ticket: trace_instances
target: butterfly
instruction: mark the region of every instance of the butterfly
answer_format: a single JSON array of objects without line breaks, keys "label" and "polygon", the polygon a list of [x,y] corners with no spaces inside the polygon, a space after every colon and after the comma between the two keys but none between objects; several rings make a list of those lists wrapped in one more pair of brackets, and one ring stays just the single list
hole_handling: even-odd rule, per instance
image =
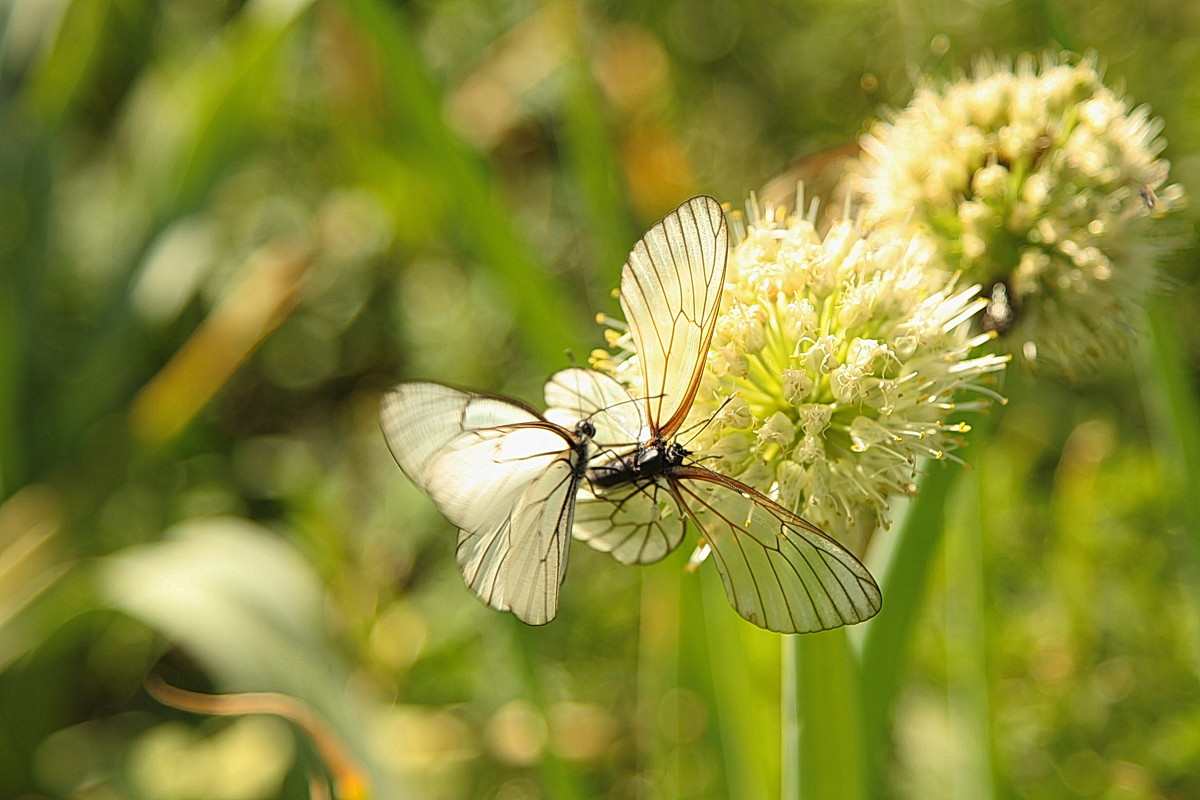
[{"label": "butterfly", "polygon": [[430,497],[442,514],[460,529],[455,556],[466,584],[484,602],[497,610],[510,611],[528,625],[542,625],[556,617],[560,586],[565,576],[578,488],[587,470],[594,425],[584,417],[567,427],[550,422],[534,409],[517,400],[429,382],[405,382],[383,394],[379,418],[387,445],[404,474]]},{"label": "butterfly", "polygon": [[626,563],[652,563],[677,548],[690,521],[700,533],[699,555],[712,554],[730,602],[742,617],[768,630],[793,633],[823,630],[864,621],[880,611],[881,594],[876,582],[855,556],[815,526],[748,485],[703,466],[678,439],[700,386],[722,294],[728,248],[726,220],[720,205],[712,197],[698,196],[685,202],[648,231],[634,247],[622,270],[620,300],[641,372],[641,397],[635,398],[609,374],[575,367],[557,372],[546,385],[547,418],[562,426],[590,422],[595,448],[583,474],[574,522],[574,536]]}]

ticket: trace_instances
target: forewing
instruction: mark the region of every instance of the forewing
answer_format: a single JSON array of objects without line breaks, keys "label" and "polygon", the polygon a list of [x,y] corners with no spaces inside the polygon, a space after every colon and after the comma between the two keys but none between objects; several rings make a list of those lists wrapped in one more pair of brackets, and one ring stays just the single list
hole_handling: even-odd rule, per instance
[{"label": "forewing", "polygon": [[730,603],[747,620],[766,629],[787,633],[813,632],[861,622],[875,615],[881,607],[881,594],[875,580],[855,556],[811,524],[742,483],[695,465],[675,469],[671,476],[674,487],[689,515],[695,520],[719,570]]},{"label": "forewing", "polygon": [[544,624],[556,615],[559,587],[565,574],[575,496],[586,462],[586,450],[570,431],[542,419],[537,412],[517,402],[431,383],[403,383],[385,395],[381,403],[380,420],[389,448],[406,475],[428,494],[443,514],[460,529],[456,556],[465,581],[482,600],[498,610],[510,611],[528,624]]},{"label": "forewing", "polygon": [[511,612],[524,622],[533,625],[545,624],[554,618],[557,611],[559,588],[565,576],[579,473],[571,459],[564,456],[546,464],[510,507],[498,502],[476,529],[461,529],[455,555],[465,581],[481,600],[496,609]]},{"label": "forewing", "polygon": [[594,370],[579,368],[567,368],[552,375],[545,386],[546,410],[544,417],[569,429],[581,420],[590,419],[595,429],[594,440],[602,446],[627,445],[643,441],[648,435],[641,404],[634,400],[625,387],[608,375]]},{"label": "forewing", "polygon": [[452,387],[430,382],[407,382],[396,386],[382,397],[380,407],[380,423],[389,449],[402,470],[418,487],[428,491],[428,473],[435,456],[465,433],[502,426],[541,422],[541,417],[534,410],[514,400],[465,391]]},{"label": "forewing", "polygon": [[547,470],[572,472],[579,457],[565,436],[567,432],[549,423],[530,423],[468,431],[457,437],[440,452],[433,455],[426,471],[426,491],[442,513],[454,524],[469,531],[476,531],[488,525],[498,511],[515,515],[527,494],[532,496],[534,487]]},{"label": "forewing", "polygon": [[581,492],[577,504],[573,536],[602,552],[609,552],[620,562],[627,564],[656,562],[674,550],[682,540],[685,530],[685,518],[665,484],[657,481],[624,484],[599,495],[586,491]]},{"label": "forewing", "polygon": [[642,370],[646,416],[654,433],[669,439],[681,426],[691,406],[707,356],[723,289],[728,244],[725,218],[719,204],[712,197],[698,196],[685,202],[649,230],[634,247],[622,271],[620,299]]}]

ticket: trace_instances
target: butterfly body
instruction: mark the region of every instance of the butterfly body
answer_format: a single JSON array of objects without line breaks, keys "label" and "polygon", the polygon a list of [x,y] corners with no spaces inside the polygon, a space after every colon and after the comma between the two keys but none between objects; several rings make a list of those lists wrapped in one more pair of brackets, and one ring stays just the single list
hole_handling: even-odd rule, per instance
[{"label": "butterfly body", "polygon": [[669,474],[673,468],[681,466],[691,453],[679,443],[666,441],[659,436],[649,442],[639,444],[628,456],[618,456],[605,463],[587,469],[587,481],[594,490],[603,490],[630,484],[653,482]]}]

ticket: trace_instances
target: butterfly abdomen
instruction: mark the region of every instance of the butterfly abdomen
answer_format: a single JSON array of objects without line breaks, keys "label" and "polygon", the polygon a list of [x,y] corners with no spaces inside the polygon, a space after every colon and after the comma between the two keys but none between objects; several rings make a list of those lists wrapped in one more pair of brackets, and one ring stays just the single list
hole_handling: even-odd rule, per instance
[{"label": "butterfly abdomen", "polygon": [[628,459],[619,456],[604,464],[592,467],[588,470],[587,477],[589,482],[594,489],[605,490],[633,482],[639,477],[639,472],[636,466],[636,453],[635,456]]}]

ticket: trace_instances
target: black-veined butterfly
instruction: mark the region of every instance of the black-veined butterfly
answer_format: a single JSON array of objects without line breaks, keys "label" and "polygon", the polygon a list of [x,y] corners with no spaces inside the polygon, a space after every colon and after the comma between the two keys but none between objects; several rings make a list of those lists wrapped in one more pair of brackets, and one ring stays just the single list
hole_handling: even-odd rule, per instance
[{"label": "black-veined butterfly", "polygon": [[592,423],[583,418],[566,427],[549,422],[537,411],[516,400],[425,382],[408,382],[398,385],[381,398],[380,422],[388,446],[405,475],[431,498],[442,514],[460,529],[455,556],[468,587],[490,607],[511,612],[527,624],[542,625],[556,617],[559,589],[565,575],[577,492],[588,465]]},{"label": "black-veined butterfly", "polygon": [[711,552],[731,604],[744,618],[761,627],[780,632],[812,632],[860,622],[873,616],[881,607],[881,592],[871,575],[852,554],[812,524],[747,485],[702,466],[677,439],[697,395],[723,291],[728,246],[726,222],[721,206],[709,196],[689,199],[652,228],[634,247],[622,271],[620,300],[641,371],[641,398],[634,399],[613,377],[591,370],[572,368],[556,373],[546,385],[547,418],[565,426],[590,421],[596,447],[581,483],[573,535],[625,563],[651,563],[664,557],[681,542],[690,519],[702,537],[698,552]]}]

